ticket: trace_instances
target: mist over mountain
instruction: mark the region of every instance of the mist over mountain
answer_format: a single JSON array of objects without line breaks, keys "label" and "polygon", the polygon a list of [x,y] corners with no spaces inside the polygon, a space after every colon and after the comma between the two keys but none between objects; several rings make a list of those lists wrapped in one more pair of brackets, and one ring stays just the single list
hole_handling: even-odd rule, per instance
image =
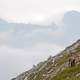
[{"label": "mist over mountain", "polygon": [[[56,55],[52,56],[51,56],[46,60],[37,64],[38,65],[34,65],[29,71],[26,71],[14,78],[11,80],[79,80],[80,78],[80,67],[79,69],[80,65],[80,40],[77,41],[63,50],[63,51]],[[80,37],[80,13],[76,11],[70,11],[64,14],[64,22],[63,20],[64,26],[62,26],[62,31],[64,32],[63,35],[56,37],[54,35],[50,37],[55,37],[53,38],[47,37],[54,41],[55,42],[54,40],[57,40],[56,43],[61,44],[62,44],[62,43],[66,45],[66,44],[70,44],[68,43],[70,39],[71,43],[72,42]]]},{"label": "mist over mountain", "polygon": [[[45,59],[50,55],[54,55],[53,56],[60,52],[60,51],[64,49],[64,47],[72,43],[76,40],[80,38],[80,20],[80,12],[76,11],[69,11],[64,14],[63,24],[65,25],[61,26],[57,25],[53,22],[51,25],[43,26],[45,25],[32,24],[16,23],[10,23],[2,19],[0,19],[0,49],[1,57],[0,55],[1,60],[0,64],[1,68],[1,72],[0,74],[3,74],[0,76],[4,76],[5,74],[5,77],[1,77],[2,80],[5,80],[10,78],[11,77],[16,76],[17,73],[21,73],[24,70],[29,69],[32,65],[37,63]],[[35,60],[34,58],[35,56]],[[6,69],[5,67],[6,65]],[[6,74],[5,72],[6,70]],[[5,63],[7,64],[4,64]],[[10,74],[7,74],[8,73]]]},{"label": "mist over mountain", "polygon": [[[79,32],[80,26],[79,28],[80,24],[80,21],[79,23],[80,19],[80,12],[76,11],[73,10],[73,11],[66,12],[64,15],[63,24],[65,25],[61,26],[57,26],[54,22],[50,25],[46,26],[42,25],[32,24],[16,23],[9,23],[6,21],[1,19],[0,22],[0,27],[1,25],[0,30],[0,31],[4,31],[2,32],[6,31],[13,35],[9,35],[12,36],[12,40],[10,40],[11,44],[13,43],[13,44],[15,43],[17,47],[20,43],[22,47],[23,46],[29,44],[29,43],[31,44],[37,41],[41,41],[41,40],[45,42],[45,41],[48,42],[55,42],[59,44],[64,44],[62,45],[68,44],[65,42],[70,41],[76,39],[80,38],[79,37],[80,30]],[[60,42],[57,40],[60,39],[60,40]],[[75,39],[70,38],[72,37]],[[62,38],[64,41],[61,40]],[[26,43],[28,41],[27,40],[30,42]],[[21,40],[20,41],[20,42],[17,41]],[[30,40],[28,40],[29,39],[30,37]],[[20,34],[20,38],[19,36]],[[68,38],[69,40],[67,40]],[[66,39],[67,41],[65,41]],[[31,36],[28,36],[29,35]],[[22,43],[23,42],[25,43]]]},{"label": "mist over mountain", "polygon": [[76,42],[66,48],[61,52],[55,56],[51,56],[46,60],[37,64],[38,65],[34,65],[30,70],[24,72],[16,77],[11,79],[12,80],[68,80],[66,79],[70,80],[74,80],[72,79],[77,80],[79,80],[80,78],[80,40],[77,40]]}]

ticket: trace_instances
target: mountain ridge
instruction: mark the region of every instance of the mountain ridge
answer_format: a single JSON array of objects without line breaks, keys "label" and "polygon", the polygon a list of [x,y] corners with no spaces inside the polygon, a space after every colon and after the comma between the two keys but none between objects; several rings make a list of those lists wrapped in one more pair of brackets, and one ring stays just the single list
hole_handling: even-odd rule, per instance
[{"label": "mountain ridge", "polygon": [[[56,73],[57,73],[61,70],[59,69],[63,70],[68,67],[70,66],[68,66],[69,62],[69,61],[70,56],[72,60],[75,56],[76,59],[77,53],[76,56],[72,54],[76,52],[74,51],[78,51],[80,49],[75,50],[77,47],[80,48],[80,46],[77,45],[80,45],[80,39],[74,43],[61,52],[59,52],[61,53],[53,57],[51,57],[47,60],[43,62],[40,63],[38,68],[37,64],[36,66],[35,66],[30,70],[21,74],[22,75],[16,76],[18,77],[13,79],[18,80],[39,80],[37,79],[42,80],[52,80],[51,75],[53,78],[53,75],[57,75],[56,76],[58,75],[53,73],[54,70],[55,72]],[[80,28],[79,30],[80,21],[79,23],[80,19],[80,13],[75,11],[71,11],[67,12],[64,16],[64,25],[66,32],[69,32],[63,37],[61,37],[60,42],[62,40],[63,41],[62,44],[64,41],[63,42],[64,38],[66,38],[65,42],[69,41],[73,36],[73,35],[77,36],[79,33]],[[51,69],[51,71],[49,68],[49,72],[47,71],[48,69],[48,65],[46,64],[51,64],[51,66],[49,66]],[[56,61],[54,65],[53,65],[52,61],[53,63],[55,59]],[[54,67],[56,66],[58,67],[54,69],[54,68],[51,67],[54,66]],[[76,32],[76,28],[78,31],[79,32]],[[55,80],[59,80],[61,79],[57,79]],[[78,18],[79,19],[76,18],[77,16]],[[50,63],[48,63],[49,60]],[[74,30],[73,28],[74,26]],[[47,69],[45,69],[46,67]],[[57,70],[58,68],[58,72]],[[65,80],[64,78],[63,80]],[[65,53],[67,54],[64,54]],[[69,55],[70,54],[72,55]]]},{"label": "mountain ridge", "polygon": [[[69,60],[70,56],[73,57],[74,57],[73,54],[76,54],[77,56],[76,49],[78,49],[79,50],[79,54],[80,52],[80,39],[78,40],[74,43],[66,48],[64,49],[66,50],[64,50],[57,55],[52,57],[51,55],[46,61],[45,61],[38,64],[32,68],[32,69],[21,74],[15,78],[11,79],[14,80],[54,80],[56,79],[52,79],[55,78],[55,75],[56,77],[58,73],[63,71],[67,68],[69,68]],[[72,67],[73,68],[71,64],[70,69]],[[80,63],[80,62],[78,62],[79,65]],[[66,79],[65,79],[63,80],[68,80]],[[76,64],[77,66],[77,62]]]}]

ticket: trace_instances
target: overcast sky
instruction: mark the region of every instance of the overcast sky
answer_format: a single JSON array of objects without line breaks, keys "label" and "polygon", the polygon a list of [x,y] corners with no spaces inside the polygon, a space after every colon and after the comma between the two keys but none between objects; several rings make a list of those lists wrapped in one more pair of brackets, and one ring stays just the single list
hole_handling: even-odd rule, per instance
[{"label": "overcast sky", "polygon": [[45,21],[46,19],[54,17],[54,15],[60,15],[60,17],[62,13],[68,10],[77,9],[75,10],[80,10],[80,0],[0,0],[0,17],[9,21],[26,22],[26,23],[30,22],[35,23],[35,22],[39,23]]},{"label": "overcast sky", "polygon": [[[31,68],[33,64],[37,64],[38,62],[43,61],[49,57],[49,55],[54,55],[58,53],[60,51],[64,49],[67,45],[72,43],[80,37],[80,22],[79,22],[77,22],[77,18],[74,22],[75,22],[72,26],[75,26],[73,27],[72,28],[71,25],[66,25],[67,23],[64,24],[64,20],[63,22],[64,17],[64,13],[71,10],[76,10],[80,12],[80,0],[0,0],[0,38],[0,80],[8,80],[20,73]],[[25,24],[16,24],[17,23],[27,23]],[[80,15],[79,17],[78,15],[79,19],[78,20],[80,21]],[[70,24],[69,22],[71,21],[68,21],[69,24]],[[12,24],[14,23],[15,21],[15,24]],[[63,28],[66,27],[67,26],[67,28]],[[72,22],[70,23],[72,24]],[[76,26],[77,24],[77,28]],[[71,28],[71,32],[70,30]]]}]

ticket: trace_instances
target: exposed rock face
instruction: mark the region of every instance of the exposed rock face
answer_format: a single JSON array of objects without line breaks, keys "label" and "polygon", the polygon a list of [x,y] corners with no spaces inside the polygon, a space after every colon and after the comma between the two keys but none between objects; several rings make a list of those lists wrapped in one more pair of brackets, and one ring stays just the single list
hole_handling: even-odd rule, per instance
[{"label": "exposed rock face", "polygon": [[[70,46],[64,49],[66,50],[63,51],[59,54],[53,57],[51,55],[46,61],[42,62],[40,62],[40,63],[36,65],[38,66],[34,66],[32,69],[21,74],[15,78],[11,79],[14,80],[52,80],[54,76],[55,77],[59,72],[61,72],[67,68],[68,67],[72,67],[78,64],[80,64],[80,40],[79,40]],[[80,74],[75,74],[78,75]],[[68,76],[67,78],[69,78]]]}]

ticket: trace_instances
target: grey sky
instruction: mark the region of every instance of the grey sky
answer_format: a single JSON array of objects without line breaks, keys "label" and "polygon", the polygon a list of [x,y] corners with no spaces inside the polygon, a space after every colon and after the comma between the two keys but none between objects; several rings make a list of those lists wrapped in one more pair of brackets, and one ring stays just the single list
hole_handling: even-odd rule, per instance
[{"label": "grey sky", "polygon": [[[33,64],[35,64],[48,58],[49,55],[54,55],[58,53],[58,52],[62,50],[68,45],[72,43],[76,40],[80,38],[80,17],[80,0],[0,0],[0,39],[0,80],[8,80],[13,77],[14,77],[18,74],[26,70],[31,68]],[[73,11],[73,12],[68,13],[66,12],[71,10],[77,10],[78,12]],[[25,23],[29,23],[27,24],[23,24],[23,22]],[[19,23],[19,24],[17,23],[18,21]],[[76,26],[77,24],[77,28]]]}]

